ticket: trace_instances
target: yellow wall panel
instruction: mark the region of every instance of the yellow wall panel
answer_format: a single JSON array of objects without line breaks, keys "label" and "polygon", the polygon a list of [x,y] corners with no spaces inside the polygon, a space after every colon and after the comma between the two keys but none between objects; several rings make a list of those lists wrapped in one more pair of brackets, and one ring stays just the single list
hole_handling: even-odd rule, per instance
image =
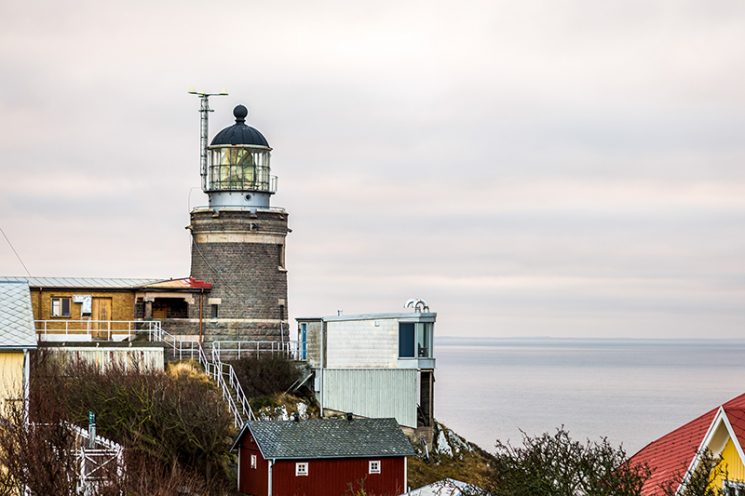
[{"label": "yellow wall panel", "polygon": [[94,298],[111,299],[111,316],[109,320],[120,320],[129,321],[134,320],[135,308],[135,291],[120,291],[63,290],[46,289],[42,290],[32,288],[32,302],[34,318],[38,320],[77,320],[90,318],[91,316],[81,317],[81,304],[71,303],[70,317],[51,317],[52,297],[67,297],[89,295]]},{"label": "yellow wall panel", "polygon": [[[732,481],[745,481],[745,466],[743,464],[739,454],[732,440],[729,439],[721,453],[722,459],[717,468],[724,468],[727,473],[726,479]],[[714,487],[721,488],[724,480],[724,475],[720,475],[713,482]]]},{"label": "yellow wall panel", "polygon": [[23,398],[24,355],[23,351],[15,351],[11,352],[0,352],[0,411],[5,411],[10,406],[14,405],[19,405]]}]

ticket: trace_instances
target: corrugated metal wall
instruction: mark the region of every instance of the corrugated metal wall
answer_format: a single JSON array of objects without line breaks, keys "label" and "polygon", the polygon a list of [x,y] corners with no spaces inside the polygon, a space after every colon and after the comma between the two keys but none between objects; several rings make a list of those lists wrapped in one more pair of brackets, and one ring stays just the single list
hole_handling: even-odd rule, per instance
[{"label": "corrugated metal wall", "polygon": [[346,412],[352,412],[361,416],[373,418],[396,418],[399,424],[415,428],[417,424],[417,370],[411,369],[323,369],[322,397],[325,408]]},{"label": "corrugated metal wall", "polygon": [[53,357],[64,363],[68,362],[83,361],[97,366],[103,371],[107,365],[115,363],[127,370],[136,368],[140,370],[151,370],[160,371],[164,370],[164,355],[163,348],[159,347],[56,347],[50,349]]}]

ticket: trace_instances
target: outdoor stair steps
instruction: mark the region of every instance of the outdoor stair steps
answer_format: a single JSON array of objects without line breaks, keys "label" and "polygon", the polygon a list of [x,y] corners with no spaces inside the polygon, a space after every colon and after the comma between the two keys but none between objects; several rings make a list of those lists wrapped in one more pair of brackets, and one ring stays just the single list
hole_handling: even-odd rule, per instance
[{"label": "outdoor stair steps", "polygon": [[206,352],[201,343],[180,338],[162,330],[163,341],[166,345],[166,353],[172,360],[196,359],[204,369],[206,374],[213,379],[222,392],[223,398],[226,402],[233,417],[235,426],[240,429],[246,421],[255,419],[252,409],[232,365],[222,361],[219,351],[219,346],[212,345],[210,354]]}]

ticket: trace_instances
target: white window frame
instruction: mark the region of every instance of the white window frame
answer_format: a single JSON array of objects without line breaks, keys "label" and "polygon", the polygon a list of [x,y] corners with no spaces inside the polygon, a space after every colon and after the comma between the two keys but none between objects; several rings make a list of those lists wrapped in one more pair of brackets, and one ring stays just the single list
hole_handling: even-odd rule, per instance
[{"label": "white window frame", "polygon": [[309,476],[309,463],[307,462],[297,462],[295,466],[295,475],[298,476]]},{"label": "white window frame", "polygon": [[[51,297],[51,316],[55,318],[68,318],[71,316],[72,298],[64,296],[58,297]],[[63,300],[68,300],[68,310],[67,314],[64,313],[64,309]]]},{"label": "white window frame", "polygon": [[381,461],[379,460],[370,460],[368,466],[369,470],[368,471],[369,474],[381,474],[382,470]]},{"label": "white window frame", "polygon": [[251,454],[250,457],[250,468],[252,469],[256,469],[257,467],[257,457],[255,454]]}]

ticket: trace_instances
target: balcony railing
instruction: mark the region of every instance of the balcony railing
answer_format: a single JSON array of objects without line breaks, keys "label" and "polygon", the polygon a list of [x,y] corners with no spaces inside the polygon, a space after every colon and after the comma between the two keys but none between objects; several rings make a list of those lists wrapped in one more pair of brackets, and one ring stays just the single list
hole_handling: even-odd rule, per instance
[{"label": "balcony railing", "polygon": [[163,340],[161,321],[134,321],[112,320],[65,320],[34,320],[38,341],[43,342],[79,342],[102,341],[119,341],[132,340],[139,337],[151,342],[158,342]]},{"label": "balcony railing", "polygon": [[213,352],[222,360],[231,359],[238,359],[251,356],[255,357],[262,356],[281,356],[291,359],[297,359],[298,352],[297,347],[297,341],[291,341],[280,342],[272,341],[260,341],[233,340],[229,341],[216,341],[212,343]]}]

